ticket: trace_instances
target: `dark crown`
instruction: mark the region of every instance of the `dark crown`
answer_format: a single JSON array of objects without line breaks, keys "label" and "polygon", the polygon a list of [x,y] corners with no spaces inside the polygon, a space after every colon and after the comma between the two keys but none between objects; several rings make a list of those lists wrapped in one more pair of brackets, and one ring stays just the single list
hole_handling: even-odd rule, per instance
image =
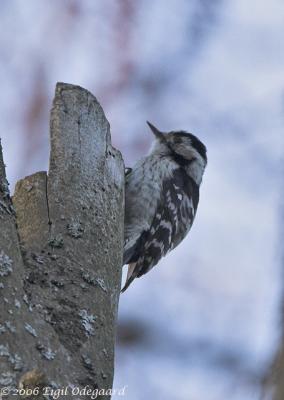
[{"label": "dark crown", "polygon": [[185,131],[174,131],[176,132],[171,132],[175,135],[175,139],[177,142],[183,138],[190,138],[192,147],[196,150],[205,161],[207,164],[207,150],[205,145],[194,135]]}]

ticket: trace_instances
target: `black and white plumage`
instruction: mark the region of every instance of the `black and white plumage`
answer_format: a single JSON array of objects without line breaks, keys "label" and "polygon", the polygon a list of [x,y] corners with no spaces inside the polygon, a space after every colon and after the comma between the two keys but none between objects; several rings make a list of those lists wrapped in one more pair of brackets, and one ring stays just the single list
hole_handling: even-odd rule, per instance
[{"label": "black and white plumage", "polygon": [[183,131],[164,133],[160,131],[148,122],[151,129],[155,136],[155,141],[149,155],[140,160],[126,175],[125,206],[125,223],[124,264],[129,264],[127,278],[123,291],[125,291],[134,279],[143,275],[159,262],[159,260],[182,241],[189,231],[195,217],[199,199],[199,188],[207,162],[206,147],[196,136]]}]

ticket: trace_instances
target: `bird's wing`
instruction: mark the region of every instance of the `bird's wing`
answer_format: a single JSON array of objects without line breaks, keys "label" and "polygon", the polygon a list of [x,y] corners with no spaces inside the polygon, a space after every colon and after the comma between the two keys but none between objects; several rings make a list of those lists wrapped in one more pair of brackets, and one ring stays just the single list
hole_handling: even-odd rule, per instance
[{"label": "bird's wing", "polygon": [[161,184],[162,180],[159,175],[158,178],[148,179],[151,175],[151,171],[146,171],[150,164],[154,168],[153,164],[148,159],[148,162],[143,164],[143,162],[138,164],[126,175],[125,202],[125,213],[124,236],[124,254],[123,263],[128,264],[136,252],[136,248],[141,246],[146,234],[150,228],[154,216],[157,208],[157,204],[159,200],[161,191]]},{"label": "bird's wing", "polygon": [[151,224],[148,229],[144,231],[136,242],[135,246],[133,245],[131,257],[127,260],[131,265],[131,274],[128,274],[128,278],[125,286],[124,291],[134,279],[141,276],[146,273],[154,266],[158,263],[158,261],[181,242],[188,232],[193,222],[196,212],[199,196],[199,189],[195,182],[190,179],[184,170],[179,169],[174,172],[173,177],[164,181],[160,197]]}]

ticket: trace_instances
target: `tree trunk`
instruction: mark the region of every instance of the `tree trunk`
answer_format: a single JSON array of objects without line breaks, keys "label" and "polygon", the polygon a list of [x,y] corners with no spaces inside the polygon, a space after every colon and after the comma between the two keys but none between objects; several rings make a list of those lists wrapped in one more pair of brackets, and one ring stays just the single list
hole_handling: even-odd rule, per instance
[{"label": "tree trunk", "polygon": [[[0,294],[0,388],[22,388],[21,394],[29,395],[34,388],[31,398],[53,398],[43,396],[42,389],[48,387],[63,391],[66,399],[89,399],[91,391],[111,389],[113,380],[115,329],[120,288],[123,247],[124,194],[124,166],[120,153],[111,146],[109,124],[100,105],[91,93],[77,86],[58,83],[51,115],[51,150],[49,172],[39,172],[18,182],[12,204],[6,179],[1,147],[0,152]],[[5,399],[15,399],[11,392]],[[37,397],[37,391],[36,386],[41,389]],[[78,394],[79,389],[86,390]],[[102,396],[105,400],[111,396]]]}]

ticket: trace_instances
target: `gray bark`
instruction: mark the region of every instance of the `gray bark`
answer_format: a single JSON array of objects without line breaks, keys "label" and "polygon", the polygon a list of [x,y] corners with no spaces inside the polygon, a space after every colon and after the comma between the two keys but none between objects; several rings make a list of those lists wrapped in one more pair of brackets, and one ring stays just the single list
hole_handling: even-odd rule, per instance
[{"label": "gray bark", "polygon": [[272,398],[274,399],[272,400],[283,400],[284,398],[284,357],[283,344],[281,344],[280,348],[274,362],[272,369],[271,368],[269,379],[270,377],[270,385],[269,389],[273,394]]},{"label": "gray bark", "polygon": [[[58,83],[51,115],[51,148],[49,172],[39,172],[18,182],[13,200],[16,211],[16,218],[9,194],[2,157],[0,161],[0,279],[1,285],[0,324],[0,387],[42,387],[49,386],[60,389],[67,388],[68,398],[88,399],[87,395],[71,396],[71,388],[111,389],[113,379],[115,329],[120,288],[123,244],[124,196],[124,166],[120,153],[111,146],[109,125],[101,107],[92,94],[77,86]],[[11,395],[7,399],[16,397]]]},{"label": "gray bark", "polygon": [[261,400],[284,400],[284,340],[283,325],[282,327],[282,337],[278,344],[278,348],[274,356],[274,358],[265,375],[263,385],[263,397]]}]

